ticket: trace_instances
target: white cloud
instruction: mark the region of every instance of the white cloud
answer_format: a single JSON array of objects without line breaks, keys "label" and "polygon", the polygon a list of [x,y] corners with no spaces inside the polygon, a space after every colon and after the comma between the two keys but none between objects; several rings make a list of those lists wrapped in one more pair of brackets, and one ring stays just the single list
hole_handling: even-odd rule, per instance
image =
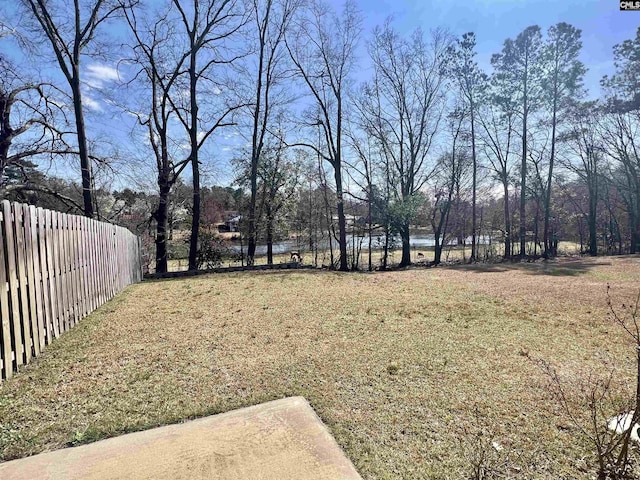
[{"label": "white cloud", "polygon": [[117,69],[107,65],[94,63],[87,66],[84,83],[93,88],[102,88],[105,84],[120,80],[120,76]]},{"label": "white cloud", "polygon": [[[87,108],[96,112],[101,112],[104,110],[101,102],[92,94],[92,90],[100,90],[108,84],[112,83],[121,79],[117,69],[105,64],[93,63],[88,65],[83,73],[83,84],[82,88],[83,102]],[[112,101],[107,99],[103,102],[113,105]]]},{"label": "white cloud", "polygon": [[87,92],[83,93],[82,101],[83,103],[88,109],[99,112],[103,111],[103,109],[100,103],[96,100],[87,95],[86,93]]},{"label": "white cloud", "polygon": [[240,134],[236,131],[231,131],[233,132],[226,133],[222,135],[225,140],[230,140],[239,135]]}]

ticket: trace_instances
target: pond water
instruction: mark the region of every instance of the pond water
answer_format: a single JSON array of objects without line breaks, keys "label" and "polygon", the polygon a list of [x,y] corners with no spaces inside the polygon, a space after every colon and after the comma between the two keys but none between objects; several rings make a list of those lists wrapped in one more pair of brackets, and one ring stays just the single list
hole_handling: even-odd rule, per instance
[{"label": "pond water", "polygon": [[[301,239],[297,240],[284,240],[273,243],[273,254],[281,254],[298,250],[309,251],[309,245]],[[435,237],[431,235],[417,234],[410,237],[410,245],[412,249],[423,247],[435,247]],[[372,248],[377,249],[383,248],[384,243],[384,236],[374,236],[372,240]],[[266,255],[267,251],[267,244],[259,244],[256,248],[256,255]],[[487,236],[482,236],[478,238],[478,244],[489,244],[497,241]],[[368,237],[355,237],[356,244],[362,241],[362,249],[368,248]],[[329,249],[329,243],[326,238],[318,245],[320,249]],[[240,252],[240,244],[236,240],[231,247],[235,252]],[[347,242],[349,246],[353,245],[354,238],[351,235],[347,235]],[[401,248],[401,241],[399,237],[395,237],[395,248]],[[455,239],[448,243],[449,247],[457,245],[457,240]],[[465,241],[466,246],[472,244],[470,235]],[[242,249],[246,251],[247,246],[245,242]],[[337,249],[337,242],[333,242],[333,246]]]}]

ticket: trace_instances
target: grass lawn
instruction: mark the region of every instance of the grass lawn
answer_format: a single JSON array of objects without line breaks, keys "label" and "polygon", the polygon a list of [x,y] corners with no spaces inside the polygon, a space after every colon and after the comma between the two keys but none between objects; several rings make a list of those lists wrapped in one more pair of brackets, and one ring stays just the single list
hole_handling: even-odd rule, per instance
[{"label": "grass lawn", "polygon": [[514,467],[511,475],[521,478],[586,478],[591,452],[550,392],[548,380],[536,360],[551,361],[567,386],[570,404],[581,412],[576,389],[592,375],[603,375],[612,362],[617,366],[615,393],[633,394],[634,349],[619,328],[607,317],[606,284],[610,283],[615,304],[634,300],[640,285],[640,257],[631,257],[566,260],[551,264],[483,265],[377,273],[344,274],[323,271],[249,272],[146,282],[129,288],[53,343],[39,359],[0,386],[0,458],[5,460],[293,395],[305,395],[365,479],[464,478],[477,439],[498,442],[504,449],[495,457],[509,455]]}]

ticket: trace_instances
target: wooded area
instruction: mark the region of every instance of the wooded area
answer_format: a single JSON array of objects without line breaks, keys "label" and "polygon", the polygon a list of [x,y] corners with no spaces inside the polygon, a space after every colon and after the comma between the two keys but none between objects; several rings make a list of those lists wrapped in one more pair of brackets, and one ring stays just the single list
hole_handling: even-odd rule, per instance
[{"label": "wooded area", "polygon": [[[167,272],[169,259],[186,257],[191,271],[228,252],[228,243],[217,236],[224,224],[237,217],[241,263],[254,264],[257,245],[266,243],[268,262],[273,263],[273,242],[291,238],[319,264],[342,270],[360,269],[360,251],[368,250],[368,269],[388,268],[390,251],[400,249],[399,267],[412,263],[411,240],[417,229],[433,238],[433,265],[443,262],[443,251],[453,245],[471,247],[465,261],[554,257],[562,240],[578,243],[580,251],[589,255],[636,253],[640,247],[640,159],[637,148],[640,123],[640,33],[612,48],[613,73],[602,78],[600,92],[587,91],[584,84],[589,55],[582,48],[582,31],[567,23],[527,27],[492,55],[489,69],[479,66],[475,33],[455,37],[447,28],[434,26],[405,34],[390,19],[369,33],[364,31],[364,13],[350,0],[338,10],[320,0],[170,0],[148,4],[142,1],[89,0],[78,2],[24,0],[0,27],[0,144],[1,192],[5,198],[113,221],[143,236],[144,249],[157,272]],[[127,128],[119,140],[87,135],[89,118],[96,133],[99,112],[106,109]],[[211,164],[230,148],[233,178],[222,187]],[[34,66],[54,54],[46,75],[35,75]],[[111,80],[97,80],[93,73],[99,70]],[[479,250],[487,242],[496,248]],[[371,260],[374,249],[381,260]]]},{"label": "wooded area", "polygon": [[65,214],[25,204],[11,203],[5,200],[0,215],[0,311],[1,315],[0,344],[1,378],[9,378],[22,365],[26,365],[57,337],[77,324],[81,319],[113,297],[125,287],[142,279],[142,270],[139,238],[124,228],[82,216]]}]

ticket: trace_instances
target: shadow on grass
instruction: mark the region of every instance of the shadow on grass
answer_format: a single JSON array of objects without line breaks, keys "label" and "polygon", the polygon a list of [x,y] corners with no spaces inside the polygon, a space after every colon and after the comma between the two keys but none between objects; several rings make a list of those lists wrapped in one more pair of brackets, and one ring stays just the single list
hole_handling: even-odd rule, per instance
[{"label": "shadow on grass", "polygon": [[579,276],[585,274],[594,269],[601,266],[610,266],[611,262],[580,259],[560,259],[562,260],[542,261],[527,263],[523,262],[519,263],[511,263],[507,262],[496,264],[466,264],[447,267],[456,270],[462,270],[471,271],[477,273],[494,273],[520,271],[532,275],[559,276]]},{"label": "shadow on grass", "polygon": [[241,276],[270,276],[276,278],[283,278],[290,275],[299,274],[320,275],[325,274],[331,274],[336,276],[354,274],[374,273],[376,272],[358,271],[353,271],[343,272],[326,268],[317,268],[310,265],[301,264],[295,267],[287,268],[260,268],[250,269],[244,268],[189,271],[169,272],[166,274],[152,275],[144,275],[143,283],[156,283],[193,278],[213,278],[222,274],[231,274]]},{"label": "shadow on grass", "polygon": [[[611,266],[612,262],[602,258],[587,257],[583,258],[560,257],[550,260],[541,260],[526,262],[516,262],[459,264],[443,264],[436,268],[467,271],[478,273],[522,272],[532,275],[567,277],[574,277],[586,274],[597,267]],[[171,272],[165,275],[154,276],[150,275],[145,276],[145,282],[160,282],[168,280],[182,279],[195,276],[210,275],[216,275],[222,273],[232,273],[240,275],[252,275],[270,276],[283,278],[296,273],[302,273],[310,275],[333,275],[337,276],[358,274],[362,275],[383,274],[387,272],[396,272],[430,267],[428,263],[414,263],[408,268],[400,268],[396,265],[391,265],[386,271],[378,269],[370,272],[365,269],[343,272],[326,268],[319,268],[304,264],[277,264],[272,267],[262,266],[253,269],[243,268],[204,270],[193,272]],[[615,256],[618,259],[640,259],[638,255]]]}]

